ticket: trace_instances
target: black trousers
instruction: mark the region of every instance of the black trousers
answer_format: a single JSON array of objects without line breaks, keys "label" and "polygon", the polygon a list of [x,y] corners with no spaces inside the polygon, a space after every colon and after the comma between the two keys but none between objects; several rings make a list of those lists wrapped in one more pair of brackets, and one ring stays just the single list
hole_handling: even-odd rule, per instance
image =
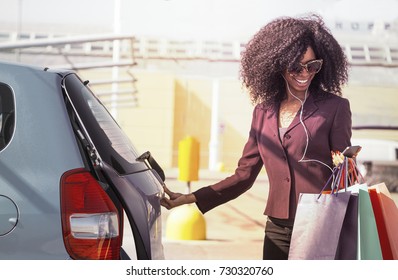
[{"label": "black trousers", "polygon": [[290,246],[290,242],[292,234],[292,227],[288,226],[280,225],[276,224],[269,219],[267,219],[265,230],[265,234],[263,246],[263,260],[287,260]]}]

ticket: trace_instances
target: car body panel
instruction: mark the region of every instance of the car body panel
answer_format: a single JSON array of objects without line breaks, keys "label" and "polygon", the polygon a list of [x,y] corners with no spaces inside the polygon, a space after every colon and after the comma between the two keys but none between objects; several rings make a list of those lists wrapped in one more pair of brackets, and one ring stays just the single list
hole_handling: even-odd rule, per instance
[{"label": "car body panel", "polygon": [[[163,250],[157,250],[154,252],[153,247],[157,248],[162,247],[162,244],[153,244],[162,239],[157,235],[161,234],[160,230],[162,226],[160,216],[161,211],[159,203],[159,195],[162,194],[158,191],[163,187],[152,173],[147,171],[121,176],[111,167],[105,163],[102,163],[102,168],[104,172],[112,182],[115,188],[117,193],[122,201],[123,207],[126,211],[130,224],[134,223],[133,234],[137,229],[140,234],[135,234],[136,244],[143,241],[144,247],[137,249],[137,253],[141,259],[160,259],[164,258],[163,254]],[[151,181],[153,188],[142,189],[138,186],[146,185],[147,181]],[[141,203],[141,207],[137,207],[137,203]],[[146,220],[142,218],[146,216]]]},{"label": "car body panel", "polygon": [[[59,88],[55,87],[61,78],[56,74],[39,71],[33,71],[24,67],[5,65],[0,65],[0,72],[1,82],[8,84],[14,92],[16,117],[14,134],[8,146],[0,152],[0,181],[1,189],[0,194],[9,197],[18,207],[20,214],[18,225],[11,233],[0,237],[1,247],[1,254],[6,254],[8,258],[12,259],[16,258],[39,259],[43,258],[64,259],[68,258],[63,245],[59,205],[59,199],[55,200],[59,195],[59,179],[66,170],[84,167],[77,145],[72,132]],[[41,232],[27,236],[27,232]],[[25,251],[23,256],[19,254],[21,250]],[[52,94],[56,91],[60,94]]]},{"label": "car body panel", "polygon": [[[14,132],[10,141],[0,152],[0,202],[4,202],[0,210],[4,212],[0,216],[0,259],[70,259],[63,242],[60,203],[60,178],[67,171],[79,168],[87,168],[88,159],[82,156],[81,144],[77,139],[76,132],[71,124],[70,114],[65,104],[65,93],[61,87],[63,79],[72,72],[65,70],[48,70],[26,65],[7,63],[0,63],[0,83],[8,85],[14,94],[15,114]],[[124,210],[131,221],[125,225],[137,223],[139,230],[133,228],[134,240],[143,244],[135,244],[136,248],[144,247],[148,254],[147,258],[151,258],[151,248],[156,250],[154,246],[160,250],[158,256],[162,256],[162,244],[153,244],[150,237],[152,216],[160,222],[160,209],[159,196],[162,192],[160,184],[152,173],[151,168],[142,163],[137,162],[135,170],[141,175],[125,174],[125,179],[130,192],[118,198],[129,202],[134,206]],[[103,183],[116,190],[117,183],[110,181]],[[152,213],[148,207],[152,203],[156,211]],[[129,157],[133,158],[137,155],[132,153]],[[134,179],[142,176],[146,179]],[[110,172],[106,168],[102,172]],[[133,238],[131,235],[123,238]],[[96,135],[92,137],[103,137]],[[106,143],[107,139],[101,141]]]}]

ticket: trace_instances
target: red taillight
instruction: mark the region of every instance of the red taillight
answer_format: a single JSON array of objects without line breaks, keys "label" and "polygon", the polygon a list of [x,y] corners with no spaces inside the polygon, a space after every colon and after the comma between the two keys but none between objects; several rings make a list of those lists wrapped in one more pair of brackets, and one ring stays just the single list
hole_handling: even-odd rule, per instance
[{"label": "red taillight", "polygon": [[66,172],[61,179],[61,211],[64,243],[67,251],[73,259],[119,259],[120,255],[121,240],[121,227],[122,223],[121,218],[117,209],[113,202],[93,176],[87,171],[83,169],[77,169]]}]

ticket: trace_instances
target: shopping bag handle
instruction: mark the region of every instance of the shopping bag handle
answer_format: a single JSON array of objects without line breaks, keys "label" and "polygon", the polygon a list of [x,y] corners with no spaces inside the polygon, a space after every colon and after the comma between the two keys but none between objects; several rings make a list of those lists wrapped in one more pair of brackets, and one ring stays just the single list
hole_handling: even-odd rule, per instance
[{"label": "shopping bag handle", "polygon": [[[338,194],[339,189],[344,189],[346,192],[349,183],[349,179],[348,178],[349,174],[348,162],[348,158],[344,156],[343,162],[340,163],[332,169],[332,175],[331,175],[319,194],[318,199],[320,198],[323,193],[325,193],[325,190],[330,183],[331,181],[331,190],[330,194],[334,194],[336,197]],[[340,183],[343,178],[343,182],[342,187],[340,187]]]},{"label": "shopping bag handle", "polygon": [[355,178],[353,180],[355,184],[355,179],[358,183],[362,183],[361,184],[366,182],[356,163],[355,160],[352,159],[351,162],[353,166],[353,175]]},{"label": "shopping bag handle", "polygon": [[[325,184],[321,190],[320,194],[319,192],[318,200],[325,191],[328,185],[331,183],[331,194],[335,193],[334,192],[334,187],[336,179],[336,177],[340,172],[341,171],[339,167],[341,166],[339,165],[332,169],[332,175],[330,176]],[[332,184],[331,182],[332,180]]]},{"label": "shopping bag handle", "polygon": [[[364,183],[365,180],[357,166],[355,160],[355,156],[350,156],[348,153],[344,153],[347,149],[343,153],[344,156],[341,162],[337,164],[332,170],[332,173],[325,185],[323,187],[318,197],[318,200],[323,193],[330,193],[324,189],[331,183],[330,187],[331,189],[330,194],[338,195],[339,190],[347,191],[347,187],[348,187],[357,183]],[[356,148],[356,152],[355,155],[360,151],[361,146],[353,146],[352,148]]]}]

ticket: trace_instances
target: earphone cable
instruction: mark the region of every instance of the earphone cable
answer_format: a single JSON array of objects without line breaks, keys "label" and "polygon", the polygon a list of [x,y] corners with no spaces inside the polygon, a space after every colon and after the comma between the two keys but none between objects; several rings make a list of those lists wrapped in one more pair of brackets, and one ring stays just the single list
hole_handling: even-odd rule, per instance
[{"label": "earphone cable", "polygon": [[285,79],[287,87],[287,88],[290,94],[301,103],[301,106],[299,118],[301,124],[305,132],[306,138],[306,143],[304,151],[302,157],[298,162],[303,162],[301,163],[310,162],[316,162],[321,164],[328,168],[333,174],[333,170],[330,166],[323,162],[319,160],[313,159],[305,159],[307,151],[309,144],[309,134],[307,129],[304,123],[303,118],[304,105],[307,99],[308,95],[308,87],[306,90],[305,94],[304,101],[302,100],[291,92],[290,87],[287,81]]}]

